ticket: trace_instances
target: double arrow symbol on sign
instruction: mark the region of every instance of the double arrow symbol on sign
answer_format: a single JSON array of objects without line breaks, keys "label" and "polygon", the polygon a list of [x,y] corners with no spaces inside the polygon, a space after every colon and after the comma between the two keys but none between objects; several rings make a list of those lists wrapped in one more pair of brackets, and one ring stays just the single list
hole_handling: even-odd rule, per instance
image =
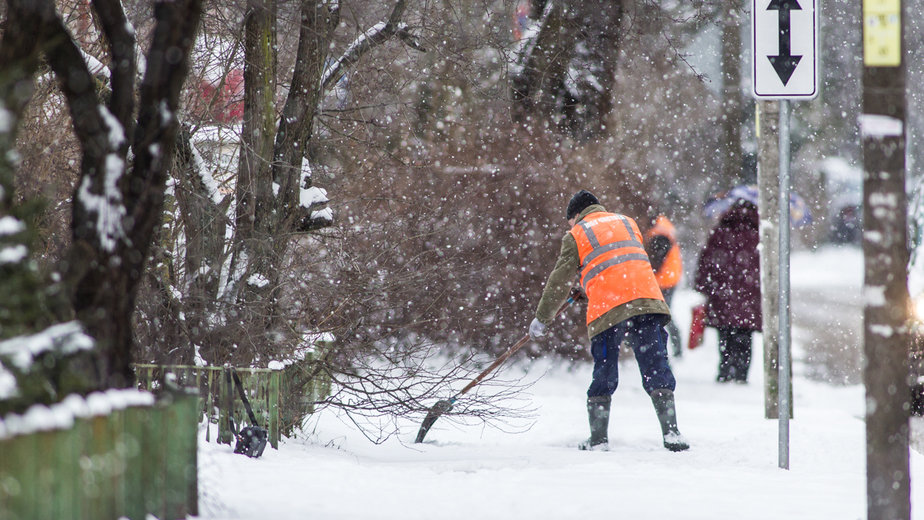
[{"label": "double arrow symbol on sign", "polygon": [[801,55],[795,57],[791,53],[791,10],[800,10],[802,9],[797,0],[772,0],[766,10],[777,10],[779,18],[779,44],[777,56],[767,56],[778,76],[785,86],[792,76],[802,57]]}]

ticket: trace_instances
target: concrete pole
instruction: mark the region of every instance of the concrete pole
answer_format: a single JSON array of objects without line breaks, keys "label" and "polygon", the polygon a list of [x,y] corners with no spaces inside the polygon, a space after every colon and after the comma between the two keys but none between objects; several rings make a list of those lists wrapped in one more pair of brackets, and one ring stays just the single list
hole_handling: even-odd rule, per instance
[{"label": "concrete pole", "polygon": [[758,100],[758,181],[760,224],[760,260],[762,296],[763,354],[765,419],[778,419],[779,363],[779,346],[777,333],[779,326],[779,294],[776,289],[779,284],[779,215],[777,209],[777,198],[779,183],[779,102],[774,100]]}]

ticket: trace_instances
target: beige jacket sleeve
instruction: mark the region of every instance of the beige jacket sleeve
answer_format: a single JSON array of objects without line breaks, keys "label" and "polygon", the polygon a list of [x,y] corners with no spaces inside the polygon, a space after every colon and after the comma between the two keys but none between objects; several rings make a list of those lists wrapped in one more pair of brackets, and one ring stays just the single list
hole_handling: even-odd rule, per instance
[{"label": "beige jacket sleeve", "polygon": [[546,283],[536,313],[536,318],[545,325],[550,325],[558,310],[567,298],[578,274],[579,264],[577,245],[571,233],[566,233],[562,239],[561,250],[557,262]]}]

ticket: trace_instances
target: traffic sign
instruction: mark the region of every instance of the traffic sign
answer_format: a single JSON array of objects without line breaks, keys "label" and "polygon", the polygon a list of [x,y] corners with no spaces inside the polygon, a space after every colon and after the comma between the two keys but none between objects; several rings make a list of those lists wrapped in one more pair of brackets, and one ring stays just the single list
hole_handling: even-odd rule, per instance
[{"label": "traffic sign", "polygon": [[759,98],[796,99],[812,99],[818,94],[818,23],[817,0],[752,0],[752,50],[753,94]]}]

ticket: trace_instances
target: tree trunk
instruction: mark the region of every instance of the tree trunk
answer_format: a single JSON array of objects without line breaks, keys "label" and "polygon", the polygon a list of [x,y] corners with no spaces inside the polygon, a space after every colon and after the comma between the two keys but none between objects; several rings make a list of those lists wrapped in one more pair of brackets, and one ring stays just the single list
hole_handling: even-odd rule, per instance
[{"label": "tree trunk", "polygon": [[533,41],[527,43],[519,60],[521,71],[513,78],[512,93],[515,111],[520,119],[537,117],[541,120],[550,116],[556,125],[582,138],[588,138],[603,132],[606,118],[612,109],[612,91],[618,59],[623,6],[621,1],[594,0],[583,2],[554,2],[537,4],[539,29]]},{"label": "tree trunk", "polygon": [[245,294],[260,286],[248,285],[246,279],[256,273],[262,276],[272,271],[272,229],[267,219],[276,210],[271,163],[276,130],[275,98],[276,82],[276,44],[275,39],[276,7],[275,0],[249,0],[245,23],[244,113],[242,126],[239,168],[236,183],[236,209],[234,254],[231,271],[232,275],[225,299],[231,304],[241,298],[247,301],[259,302],[262,296]]},{"label": "tree trunk", "polygon": [[[212,342],[210,338],[213,327],[210,317],[217,313],[218,295],[221,270],[225,260],[225,233],[228,223],[226,213],[230,197],[222,197],[213,182],[206,183],[206,179],[211,179],[211,172],[201,170],[202,164],[193,159],[193,150],[188,130],[184,128],[178,137],[176,162],[173,171],[177,182],[175,193],[181,216],[186,248],[183,269],[186,278],[178,281],[185,293],[182,305],[186,325],[185,330],[190,347],[201,346],[207,348]],[[207,359],[211,359],[211,353],[205,353]]]},{"label": "tree trunk", "polygon": [[[312,0],[302,3],[299,42],[289,95],[284,106],[274,149],[273,179],[280,187],[280,196],[275,214],[266,216],[272,220],[269,227],[276,229],[296,230],[311,226],[302,225],[306,219],[310,222],[310,208],[301,208],[300,199],[301,190],[311,188],[312,179],[303,169],[303,163],[313,131],[313,123],[318,111],[324,88],[323,76],[329,55],[329,44],[339,21],[339,10],[331,11],[329,3]],[[403,12],[405,3],[401,0],[396,8],[399,19]],[[277,249],[280,256],[285,252]]]},{"label": "tree trunk", "polygon": [[248,244],[248,248],[260,248],[248,242],[259,240],[263,219],[274,210],[272,181],[270,160],[273,156],[273,147],[276,131],[275,96],[276,84],[276,43],[275,39],[276,7],[275,0],[249,0],[245,24],[244,110],[241,137],[241,157],[237,180],[237,207],[236,230],[240,243]]},{"label": "tree trunk", "polygon": [[[201,12],[200,0],[182,0],[154,5],[155,28],[140,93],[135,91],[135,39],[119,0],[95,0],[93,6],[109,43],[111,91],[106,105],[102,105],[93,79],[79,50],[57,13],[51,0],[9,0],[0,64],[10,82],[0,81],[4,101],[15,114],[20,113],[28,96],[20,95],[35,73],[35,61],[39,50],[45,54],[65,97],[81,150],[81,176],[74,195],[72,226],[73,242],[66,265],[73,309],[96,343],[101,359],[97,377],[101,387],[124,387],[132,385],[132,317],[135,295],[145,267],[155,228],[161,221],[166,174],[172,157],[179,92],[187,72],[189,54]],[[17,120],[13,120],[12,132],[0,133],[0,146],[12,147]],[[5,185],[10,164],[0,165],[0,186]],[[130,144],[134,155],[131,167],[126,166]],[[132,119],[137,108],[139,120]],[[27,37],[16,30],[28,31]]]},{"label": "tree trunk", "polygon": [[741,32],[741,0],[727,0],[728,6],[723,19],[722,52],[722,67],[723,89],[722,115],[723,145],[722,154],[723,166],[721,184],[727,183],[733,185],[743,183],[744,177],[741,144],[741,129],[743,118],[743,106],[741,90],[741,69],[740,56],[742,51]]},{"label": "tree trunk", "polygon": [[[103,378],[106,387],[128,387],[135,381],[131,367],[133,344],[131,321],[137,291],[150,250],[155,228],[161,221],[167,171],[170,166],[176,130],[179,92],[188,70],[188,57],[201,12],[200,0],[187,0],[154,5],[155,30],[139,95],[137,124],[132,120],[134,92],[133,68],[115,65],[109,108],[115,122],[101,118],[95,91],[75,88],[74,78],[90,78],[87,70],[74,70],[74,59],[83,61],[70,39],[49,55],[52,67],[70,90],[66,91],[75,125],[83,150],[82,177],[75,195],[70,273],[74,282],[73,305],[78,317],[97,341],[104,358]],[[106,30],[114,56],[126,56],[125,47],[135,48],[132,32],[122,29]],[[122,13],[118,2],[99,2],[93,4],[103,13]],[[104,23],[123,23],[123,15],[103,15]],[[130,169],[125,165],[130,135],[134,159]]]},{"label": "tree trunk", "polygon": [[[304,194],[313,186],[309,168],[303,168],[317,115],[326,91],[335,86],[337,79],[369,51],[396,36],[415,49],[422,50],[401,19],[405,9],[405,0],[397,0],[387,20],[364,31],[337,60],[329,60],[333,32],[339,27],[339,11],[337,3],[305,0],[299,3],[299,37],[293,74],[279,120],[275,106],[276,47],[274,43],[277,22],[275,0],[261,1],[251,1],[245,20],[244,112],[236,186],[234,236],[226,244],[224,210],[208,191],[193,159],[189,136],[183,137],[179,155],[177,196],[185,228],[188,295],[184,313],[188,340],[200,347],[203,358],[211,363],[246,363],[282,352],[301,341],[290,315],[291,302],[286,302],[287,266],[291,246],[298,234],[330,225],[330,213],[317,211],[328,202],[317,189]],[[230,261],[224,258],[225,245],[230,249]],[[214,274],[221,273],[217,283]]]}]

